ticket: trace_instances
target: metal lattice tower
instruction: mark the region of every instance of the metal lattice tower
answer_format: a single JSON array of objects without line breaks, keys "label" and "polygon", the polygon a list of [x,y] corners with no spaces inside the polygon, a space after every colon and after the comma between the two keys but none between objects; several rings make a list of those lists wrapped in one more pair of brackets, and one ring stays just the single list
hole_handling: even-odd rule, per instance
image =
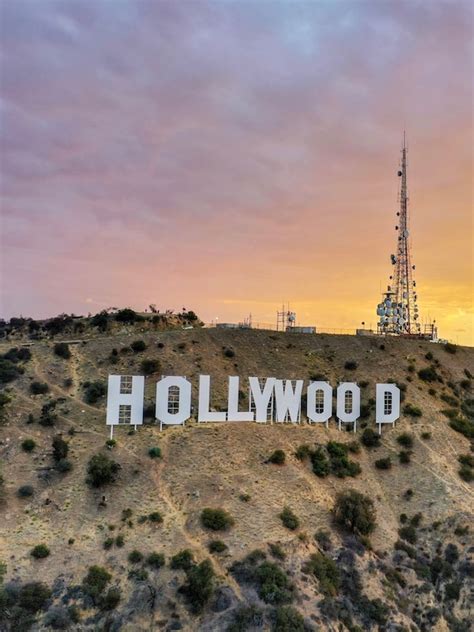
[{"label": "metal lattice tower", "polygon": [[397,255],[391,254],[391,262],[394,268],[393,273],[390,277],[390,283],[383,295],[383,300],[377,307],[377,313],[380,318],[378,325],[378,333],[405,335],[420,335],[420,330],[416,283],[414,276],[415,265],[412,264],[411,257],[409,233],[407,178],[407,149],[404,135],[400,168],[398,175],[400,179],[398,222],[396,229],[398,237],[397,242]]}]

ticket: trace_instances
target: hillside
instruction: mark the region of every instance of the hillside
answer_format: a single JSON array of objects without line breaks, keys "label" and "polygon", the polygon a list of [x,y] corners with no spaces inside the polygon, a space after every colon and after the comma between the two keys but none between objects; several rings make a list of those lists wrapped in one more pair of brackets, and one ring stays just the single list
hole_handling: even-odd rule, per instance
[{"label": "hillside", "polygon": [[[12,331],[0,344],[0,353],[19,371],[4,384],[3,417],[0,427],[1,472],[4,481],[0,528],[0,560],[6,564],[3,593],[0,598],[0,629],[139,630],[431,630],[470,631],[474,566],[472,555],[473,464],[472,435],[474,348],[440,346],[420,341],[349,336],[288,334],[254,330],[184,329],[178,320],[172,327],[150,327],[145,323],[123,323],[103,332],[87,324],[74,336],[71,331],[33,340]],[[357,434],[338,430],[333,418],[328,429],[301,424],[189,424],[160,432],[151,417],[156,380],[162,375],[186,375],[196,390],[199,373],[212,375],[215,409],[226,409],[228,375],[293,378],[325,377],[334,387],[341,381],[357,381],[362,387],[363,416]],[[103,385],[109,373],[140,374],[144,359],[159,361],[145,382],[146,424],[133,433],[122,427],[115,431],[116,445],[108,446]],[[402,385],[406,411],[394,429],[385,428],[379,447],[360,444],[365,427],[374,428],[375,383],[393,380]],[[376,513],[376,529],[365,535],[334,524],[333,510],[338,494],[352,489],[370,497]],[[86,483],[88,461],[100,452],[121,465],[115,481],[96,488]],[[224,509],[235,521],[224,530],[212,531],[200,522],[203,508]],[[361,471],[350,474],[325,449],[329,441],[342,443],[343,459],[359,464]],[[59,469],[55,463],[51,441],[59,434],[69,444]],[[324,477],[313,473],[316,444],[330,471]],[[186,571],[170,559],[187,548],[195,561]],[[286,506],[298,517],[298,528],[287,529],[279,515]],[[37,600],[24,587],[35,580],[52,589]],[[87,583],[82,582],[93,564],[109,572]],[[283,465],[267,462],[276,449],[286,453]],[[43,543],[50,553],[36,560],[30,551]],[[55,354],[55,343],[68,339],[64,357]],[[132,351],[131,342],[143,339],[145,351]],[[156,459],[148,454],[155,446],[162,452]],[[216,539],[220,543],[211,554],[208,544]],[[356,369],[345,369],[346,361],[356,362]],[[8,353],[12,346],[30,351]]]}]

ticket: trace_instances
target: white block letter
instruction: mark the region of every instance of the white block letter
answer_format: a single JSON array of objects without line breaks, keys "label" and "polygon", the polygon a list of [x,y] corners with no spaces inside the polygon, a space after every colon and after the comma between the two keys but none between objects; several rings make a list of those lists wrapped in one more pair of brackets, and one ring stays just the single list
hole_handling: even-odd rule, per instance
[{"label": "white block letter", "polygon": [[[327,422],[332,415],[332,396],[333,390],[329,383],[320,381],[309,383],[307,390],[307,415],[310,422]],[[316,397],[318,397],[318,401],[316,401]]]},{"label": "white block letter", "polygon": [[345,422],[356,422],[360,415],[360,389],[356,383],[341,383],[337,389],[337,416],[340,421]]},{"label": "white block letter", "polygon": [[260,423],[266,423],[268,416],[268,411],[274,392],[275,378],[267,378],[263,390],[261,390],[259,380],[257,377],[249,377],[249,380],[251,392],[251,397],[255,405],[255,420]]},{"label": "white block letter", "polygon": [[242,421],[254,421],[254,416],[253,412],[247,411],[239,412],[239,376],[229,376],[228,403],[228,411],[227,415],[228,421],[233,421],[237,422]]},{"label": "white block letter", "polygon": [[226,421],[227,416],[225,412],[212,412],[209,410],[210,404],[210,375],[201,375],[199,378],[199,397],[198,420],[200,422],[219,422]]},{"label": "white block letter", "polygon": [[400,417],[400,390],[397,385],[388,383],[389,384],[376,384],[376,424],[389,423],[393,423]]},{"label": "white block letter", "polygon": [[120,425],[124,424],[139,425],[143,424],[143,408],[144,386],[145,380],[144,376],[131,376],[109,375],[108,381],[106,425]]},{"label": "white block letter", "polygon": [[303,384],[303,380],[295,380],[295,386],[293,390],[293,380],[276,380],[275,385],[276,411],[276,420],[279,422],[289,421],[294,422],[300,422],[301,399]]},{"label": "white block letter", "polygon": [[[183,377],[177,376],[167,376],[156,383],[156,417],[162,424],[169,425],[181,425],[191,417],[191,383]],[[178,391],[173,395],[178,398],[178,402],[172,401],[173,411],[170,413],[170,390],[173,386],[173,391]]]}]

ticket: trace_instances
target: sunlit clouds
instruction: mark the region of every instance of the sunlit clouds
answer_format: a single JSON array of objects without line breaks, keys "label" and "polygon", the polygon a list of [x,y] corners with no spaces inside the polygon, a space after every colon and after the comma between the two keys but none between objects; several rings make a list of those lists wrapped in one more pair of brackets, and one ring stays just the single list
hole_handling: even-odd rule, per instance
[{"label": "sunlit clouds", "polygon": [[376,324],[375,308],[390,273],[389,255],[395,248],[399,149],[405,127],[408,134],[411,231],[421,316],[436,318],[442,337],[473,345],[472,212],[472,9],[469,2],[324,2],[64,1],[2,2],[2,273],[2,314],[39,317],[63,312],[88,313],[112,306],[192,308],[205,320],[240,321],[251,311],[255,321],[274,322],[277,306],[289,300],[302,324],[353,329],[362,322]]}]

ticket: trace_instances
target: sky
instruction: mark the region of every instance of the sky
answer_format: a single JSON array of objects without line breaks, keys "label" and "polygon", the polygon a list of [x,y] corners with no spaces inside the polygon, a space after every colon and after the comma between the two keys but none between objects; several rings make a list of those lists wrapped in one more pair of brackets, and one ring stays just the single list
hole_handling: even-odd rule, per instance
[{"label": "sky", "polygon": [[408,178],[412,248],[422,320],[436,319],[441,337],[463,344],[473,344],[473,96],[472,3],[452,0],[362,1],[100,0],[1,0],[1,316],[47,317],[63,312],[87,315],[111,307],[194,309],[204,321],[238,322],[251,313],[255,323],[275,323],[278,306],[289,301],[299,323],[327,329],[353,330],[363,322],[376,327],[375,309],[391,273],[390,256],[396,246],[397,172],[404,128],[408,139]]}]

